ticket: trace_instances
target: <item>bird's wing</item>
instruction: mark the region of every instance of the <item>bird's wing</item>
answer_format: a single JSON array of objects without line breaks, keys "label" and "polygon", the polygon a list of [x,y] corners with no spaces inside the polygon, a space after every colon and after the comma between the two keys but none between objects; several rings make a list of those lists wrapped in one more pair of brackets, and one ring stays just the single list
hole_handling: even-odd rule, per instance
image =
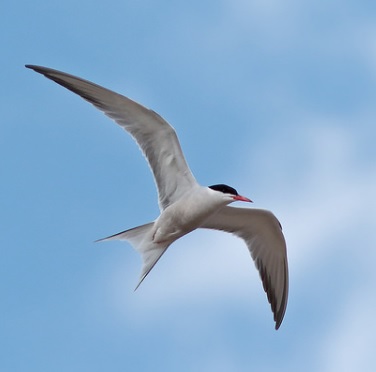
[{"label": "bird's wing", "polygon": [[271,306],[276,324],[276,329],[278,329],[283,319],[287,305],[288,295],[288,265],[285,241],[280,224],[276,217],[269,211],[258,209],[239,208],[226,206],[213,215],[208,218],[201,227],[225,231],[232,233],[243,239],[246,243],[260,275],[269,302]]},{"label": "bird's wing", "polygon": [[118,123],[122,127],[135,139],[145,156],[154,175],[158,191],[160,209],[164,209],[177,200],[188,190],[197,184],[186,162],[175,131],[162,117],[155,112],[119,94],[88,81],[59,71],[44,67],[31,65],[25,66],[32,69],[77,94],[92,104]]}]

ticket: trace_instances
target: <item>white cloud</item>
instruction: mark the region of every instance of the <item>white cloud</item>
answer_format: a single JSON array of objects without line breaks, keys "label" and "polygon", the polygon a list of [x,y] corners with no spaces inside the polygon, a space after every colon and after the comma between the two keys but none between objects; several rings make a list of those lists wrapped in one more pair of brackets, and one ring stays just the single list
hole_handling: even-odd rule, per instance
[{"label": "white cloud", "polygon": [[[244,301],[247,296],[252,296],[257,292],[263,296],[262,285],[249,253],[245,245],[240,239],[224,233],[207,231],[196,231],[174,243],[146,279],[137,292],[137,300],[142,308],[155,311],[162,311],[171,306],[171,303],[179,302],[212,306],[217,302],[222,302],[224,298],[228,300]],[[123,304],[124,292],[124,283],[128,283],[129,290],[137,281],[138,277],[131,277],[120,264],[110,280],[115,289],[114,294],[119,297],[119,301]],[[121,283],[120,288],[117,283]]]},{"label": "white cloud", "polygon": [[326,372],[339,371],[373,371],[376,364],[376,356],[374,352],[374,348],[376,344],[376,335],[374,323],[374,315],[376,311],[376,303],[375,296],[371,296],[374,286],[376,277],[373,274],[373,288],[368,288],[358,289],[349,295],[343,307],[338,309],[338,320],[323,338],[320,349],[322,364],[319,369]]},{"label": "white cloud", "polygon": [[[362,112],[354,110],[351,118],[345,118],[335,111],[328,115],[311,112],[305,112],[298,88],[286,81],[299,78],[290,71],[286,80],[267,80],[261,94],[282,116],[280,126],[255,148],[238,149],[239,154],[249,158],[249,164],[243,164],[232,184],[251,185],[257,196],[255,207],[264,207],[273,211],[281,221],[287,239],[290,270],[293,301],[295,309],[287,309],[287,317],[291,311],[298,317],[297,308],[302,309],[306,306],[315,309],[318,303],[304,303],[296,296],[299,291],[311,292],[313,283],[306,279],[317,276],[320,281],[330,280],[332,286],[342,292],[344,297],[336,296],[336,320],[310,343],[300,348],[307,356],[312,355],[312,350],[320,355],[318,363],[323,371],[366,369],[374,361],[372,347],[375,343],[373,319],[376,304],[370,298],[375,286],[374,268],[376,238],[374,216],[375,206],[376,175],[374,161],[361,159],[369,136],[374,134],[374,111],[365,105]],[[203,307],[213,314],[213,319],[194,319],[196,329],[200,328],[202,334],[215,327],[218,309],[231,302],[254,313],[270,311],[267,315],[272,323],[271,313],[257,273],[245,246],[239,239],[226,234],[202,231],[191,234],[173,245],[142,285],[136,294],[132,293],[140,266],[128,271],[125,263],[119,263],[108,277],[111,298],[120,318],[146,329],[157,321],[169,318],[176,333],[189,334],[192,318],[185,323],[174,320],[175,311],[181,316],[194,308]],[[253,30],[262,31],[260,41],[275,54],[283,47],[300,45],[299,58],[309,49],[320,62],[339,63],[345,56],[354,56],[368,66],[374,66],[376,52],[370,39],[361,39],[361,32],[346,20],[326,30],[309,30],[315,38],[316,44],[308,37],[297,32],[303,21],[288,6],[283,8],[268,6],[274,1],[253,3],[248,9],[248,2],[226,2],[231,11],[223,19],[212,23],[200,42],[205,53],[210,54],[214,48],[228,56],[230,48],[251,46],[243,40],[254,38]],[[351,262],[356,266],[344,282],[335,275],[346,267],[351,267]],[[224,363],[232,364],[231,351],[222,352]],[[237,100],[246,102],[248,95],[239,88]],[[248,168],[252,170],[252,179],[246,179],[243,171]],[[207,357],[206,364],[215,366],[216,359]],[[297,68],[298,60],[287,59],[293,68]],[[322,301],[330,303],[334,299],[322,297]],[[242,109],[251,111],[247,102]],[[192,38],[192,46],[197,52],[197,46]],[[290,44],[277,44],[284,39]],[[329,262],[323,272],[323,262]],[[244,70],[239,69],[243,80]]]},{"label": "white cloud", "polygon": [[[262,152],[272,150],[279,154],[289,152],[298,164],[304,150],[304,168],[297,164],[296,173],[286,164],[285,178],[280,182],[283,186],[278,195],[284,194],[284,198],[279,198],[272,192],[273,186],[268,186],[257,207],[266,200],[265,207],[274,211],[283,224],[287,240],[289,261],[294,280],[293,287],[307,287],[305,280],[308,273],[315,273],[323,260],[331,260],[338,254],[331,273],[320,273],[320,276],[331,275],[336,272],[336,268],[357,255],[356,249],[367,255],[371,254],[372,240],[366,246],[358,247],[346,246],[346,239],[353,241],[357,234],[371,238],[370,228],[373,218],[372,196],[376,187],[376,176],[367,169],[358,169],[357,154],[359,144],[355,140],[352,131],[325,121],[321,119],[311,125],[314,129],[298,134],[299,142],[282,143],[273,138],[257,150],[262,153],[251,153],[251,158],[268,160]],[[269,307],[254,265],[242,240],[220,232],[197,231],[175,243],[157,265],[129,304],[124,303],[124,291],[131,291],[138,278],[125,270],[123,265],[119,265],[110,279],[116,306],[129,314],[129,305],[133,306],[143,323],[155,319],[155,313],[162,314],[170,308],[182,304],[188,308],[192,306],[217,307],[219,303],[233,301],[257,311],[266,311]],[[263,162],[259,162],[257,170],[264,184],[273,184],[273,173],[263,173]],[[363,263],[363,271],[372,270],[370,259]],[[363,304],[367,305],[367,298],[362,298]],[[300,140],[305,144],[303,149],[299,144]],[[281,162],[282,171],[279,177],[283,174],[283,162]],[[239,178],[246,183],[242,174]],[[340,309],[343,304],[336,304]]]},{"label": "white cloud", "polygon": [[[365,149],[364,135],[358,133],[357,119],[352,123],[340,126],[338,122],[321,120],[311,123],[310,128],[306,134],[298,133],[299,141],[303,141],[309,156],[304,156],[305,172],[297,166],[296,179],[305,174],[304,181],[295,186],[290,174],[290,190],[286,204],[274,200],[277,209],[282,211],[281,216],[287,236],[290,267],[294,273],[295,285],[310,291],[306,278],[317,275],[317,281],[328,280],[328,285],[336,287],[343,296],[334,295],[328,298],[322,297],[321,300],[336,308],[335,322],[330,324],[325,334],[314,342],[322,357],[318,359],[322,371],[347,371],[360,370],[369,371],[375,364],[374,349],[376,329],[373,320],[376,309],[376,302],[373,294],[376,283],[374,272],[374,264],[376,257],[376,223],[374,217],[376,206],[374,195],[376,188],[376,175],[374,161],[362,162],[361,154]],[[329,262],[330,271],[322,271],[322,262]],[[294,141],[283,149],[294,151]],[[312,345],[307,345],[307,355],[312,354]],[[343,274],[343,270],[349,270],[344,280]],[[299,155],[298,150],[296,155],[298,163]],[[337,278],[338,272],[341,279]]]}]

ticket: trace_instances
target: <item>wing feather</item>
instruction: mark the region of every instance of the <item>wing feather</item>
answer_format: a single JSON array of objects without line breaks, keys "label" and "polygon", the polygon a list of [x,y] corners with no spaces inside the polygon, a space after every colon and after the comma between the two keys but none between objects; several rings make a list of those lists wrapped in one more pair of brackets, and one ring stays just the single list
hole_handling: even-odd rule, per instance
[{"label": "wing feather", "polygon": [[126,97],[91,82],[63,72],[40,66],[26,65],[26,67],[32,69],[77,94],[103,112],[123,128],[135,139],[146,158],[153,173],[158,191],[159,203],[161,210],[172,204],[197,183],[188,166],[183,154],[174,128],[155,112],[137,103]]},{"label": "wing feather", "polygon": [[288,297],[288,268],[286,246],[280,223],[274,215],[269,211],[258,209],[238,208],[226,206],[213,215],[208,218],[201,227],[225,231],[232,233],[243,239],[247,245],[256,267],[259,272],[261,280],[273,313],[276,324],[275,328],[278,329],[282,322],[286,309]]}]

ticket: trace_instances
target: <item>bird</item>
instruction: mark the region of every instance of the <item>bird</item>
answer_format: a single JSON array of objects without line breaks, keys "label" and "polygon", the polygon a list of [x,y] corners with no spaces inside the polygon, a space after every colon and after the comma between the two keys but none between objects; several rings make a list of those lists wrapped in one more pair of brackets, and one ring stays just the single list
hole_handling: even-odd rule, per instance
[{"label": "bird", "polygon": [[98,240],[98,241],[125,240],[141,255],[143,263],[137,289],[170,245],[183,236],[199,228],[218,230],[230,233],[244,240],[258,271],[274,316],[275,330],[279,329],[285,314],[288,299],[289,279],[286,244],[281,225],[272,212],[262,209],[228,206],[235,201],[252,202],[249,198],[238,194],[236,189],[225,184],[217,184],[210,186],[202,186],[197,182],[188,165],[181,148],[175,129],[156,112],[122,95],[89,81],[61,71],[37,65],[25,65],[25,67],[34,70],[83,98],[116,122],[121,127],[133,137],[146,159],[153,174],[158,193],[160,215],[153,221]]}]

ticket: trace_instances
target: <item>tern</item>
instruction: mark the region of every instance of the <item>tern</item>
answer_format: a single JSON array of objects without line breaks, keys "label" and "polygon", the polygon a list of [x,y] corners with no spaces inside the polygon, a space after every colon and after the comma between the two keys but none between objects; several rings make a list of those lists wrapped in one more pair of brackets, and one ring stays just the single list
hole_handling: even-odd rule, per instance
[{"label": "tern", "polygon": [[288,297],[288,266],[285,240],[280,223],[270,211],[261,209],[230,207],[229,204],[236,201],[251,202],[251,200],[241,195],[232,187],[222,184],[218,184],[207,187],[201,186],[194,177],[185,159],[174,128],[157,113],[124,96],[86,80],[54,69],[32,65],[25,66],[41,74],[80,96],[100,110],[128,132],[137,143],[146,158],[153,174],[158,192],[160,215],[155,221],[112,235],[99,241],[118,239],[128,241],[142,256],[143,266],[136,290],[170,245],[176,240],[198,228],[214,229],[231,233],[243,239],[247,246],[258,270],[274,316],[275,329],[279,329],[285,313]]}]

